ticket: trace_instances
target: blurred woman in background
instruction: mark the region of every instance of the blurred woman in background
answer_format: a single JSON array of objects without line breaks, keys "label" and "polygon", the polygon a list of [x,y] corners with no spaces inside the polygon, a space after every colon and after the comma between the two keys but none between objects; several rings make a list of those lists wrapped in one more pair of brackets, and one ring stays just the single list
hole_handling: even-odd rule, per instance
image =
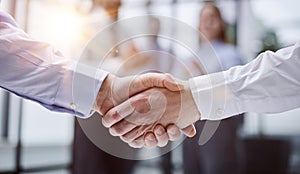
[{"label": "blurred woman in background", "polygon": [[[206,174],[232,174],[241,173],[241,169],[238,167],[242,166],[239,153],[238,128],[240,127],[242,120],[242,116],[234,117],[221,121],[221,122],[217,130],[213,136],[205,145],[201,146],[198,145],[199,136],[201,134],[204,124],[210,121],[200,121],[196,123],[197,132],[197,136],[191,139],[186,139],[184,143],[184,172],[187,174],[197,174],[201,173]],[[200,21],[199,25],[200,37],[200,47],[198,52],[199,62],[193,62],[196,64],[200,62],[202,66],[202,71],[208,74],[226,70],[234,66],[242,64],[242,59],[235,47],[227,42],[226,33],[226,26],[219,9],[212,3],[205,3],[200,13]],[[212,46],[214,53],[210,52]],[[202,73],[197,75],[203,75]]]}]

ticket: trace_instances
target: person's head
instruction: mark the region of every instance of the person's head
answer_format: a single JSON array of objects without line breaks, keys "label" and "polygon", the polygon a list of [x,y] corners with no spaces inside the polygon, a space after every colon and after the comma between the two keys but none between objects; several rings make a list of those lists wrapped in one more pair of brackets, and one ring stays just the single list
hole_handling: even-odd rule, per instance
[{"label": "person's head", "polygon": [[[200,13],[200,17],[199,30],[208,40],[209,41],[219,40],[225,42],[226,42],[226,31],[225,24],[222,17],[220,10],[212,3],[206,3],[203,7]],[[203,40],[200,36],[200,41],[206,41],[204,40]]]},{"label": "person's head", "polygon": [[111,14],[118,13],[118,10],[121,5],[121,0],[93,0],[93,5],[96,6],[100,6],[104,9],[109,13]]}]

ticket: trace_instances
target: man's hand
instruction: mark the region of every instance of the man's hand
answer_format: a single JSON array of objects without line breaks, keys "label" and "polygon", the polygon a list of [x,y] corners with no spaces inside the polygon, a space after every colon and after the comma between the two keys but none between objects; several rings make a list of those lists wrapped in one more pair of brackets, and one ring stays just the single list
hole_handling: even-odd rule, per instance
[{"label": "man's hand", "polygon": [[151,88],[155,87],[160,88],[165,88],[171,91],[179,91],[184,87],[180,84],[177,84],[175,80],[170,75],[166,74],[152,73],[144,74],[133,76],[129,76],[120,78],[110,73],[103,82],[98,94],[94,105],[94,109],[102,115],[104,115],[108,110],[117,105],[118,105],[128,99],[132,96],[139,93]]},{"label": "man's hand", "polygon": [[196,121],[200,119],[200,115],[192,97],[188,82],[183,82],[179,84],[175,83],[179,86],[176,90],[170,90],[163,88],[152,88],[136,95],[106,113],[103,119],[103,125],[110,128],[110,133],[115,136],[120,136],[123,141],[134,147],[152,147],[157,145],[160,146],[165,146],[170,138],[169,134],[177,131],[175,125],[181,129],[186,135],[190,137],[195,135],[195,130],[193,124]]},{"label": "man's hand", "polygon": [[[165,89],[169,91],[179,91],[184,88],[181,84],[177,84],[173,78],[170,75],[154,73],[149,73],[136,76],[132,76],[121,78],[115,76],[111,74],[108,75],[102,85],[97,96],[96,101],[94,105],[94,109],[102,115],[104,115],[111,109],[115,106],[119,105],[130,97],[151,88],[155,87],[161,89]],[[165,124],[164,127],[157,125],[153,128],[154,132],[150,137],[153,135],[156,141],[151,143],[154,146],[158,145],[161,146],[165,144],[170,140],[174,140],[178,139],[180,135],[180,131],[178,127],[173,124]],[[145,144],[144,139],[137,139],[130,144],[135,147],[140,147]],[[191,125],[191,129],[195,132],[193,125]],[[162,134],[162,136],[158,135]],[[164,128],[167,127],[167,129]]]}]

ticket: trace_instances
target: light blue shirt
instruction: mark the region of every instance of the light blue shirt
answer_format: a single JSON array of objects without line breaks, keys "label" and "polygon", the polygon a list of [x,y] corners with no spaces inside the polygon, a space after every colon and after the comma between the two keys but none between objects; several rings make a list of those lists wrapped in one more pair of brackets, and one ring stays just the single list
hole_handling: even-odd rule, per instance
[{"label": "light blue shirt", "polygon": [[218,41],[214,41],[210,44],[206,44],[201,46],[199,51],[198,53],[198,57],[203,67],[208,74],[227,70],[232,67],[243,64],[241,56],[237,50],[233,45],[225,43]]},{"label": "light blue shirt", "polygon": [[11,16],[4,12],[0,12],[0,86],[5,89],[19,96],[39,103],[48,109],[54,111],[70,113],[80,117],[85,117],[89,116],[92,110],[94,102],[103,81],[108,73],[105,71],[99,69],[95,69],[83,66],[78,63],[65,58],[60,52],[56,50],[50,45],[44,42],[38,41],[32,38],[21,29],[18,26]]}]

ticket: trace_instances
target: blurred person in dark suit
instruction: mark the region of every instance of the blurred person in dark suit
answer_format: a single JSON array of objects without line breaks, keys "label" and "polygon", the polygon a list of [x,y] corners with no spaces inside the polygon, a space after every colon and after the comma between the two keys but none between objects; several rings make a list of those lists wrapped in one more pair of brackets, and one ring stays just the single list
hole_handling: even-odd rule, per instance
[{"label": "blurred person in dark suit", "polygon": [[[242,116],[238,116],[222,120],[217,130],[213,136],[205,145],[201,146],[198,143],[199,137],[206,122],[213,122],[211,121],[200,121],[196,123],[197,135],[199,135],[190,139],[186,139],[183,146],[184,160],[184,172],[187,174],[197,174],[201,173],[206,174],[234,174],[242,172],[239,169],[242,165],[239,155],[239,148],[238,131],[243,119]],[[200,48],[198,53],[199,61],[203,66],[203,72],[208,74],[227,70],[234,66],[242,64],[241,56],[233,45],[227,44],[225,23],[222,17],[220,10],[212,3],[205,3],[200,13],[200,17],[199,30],[201,34],[200,39]],[[214,50],[216,55],[216,59],[212,56],[207,56],[211,45]],[[197,75],[203,75],[202,73]]]},{"label": "blurred person in dark suit", "polygon": [[[101,116],[96,112],[91,119],[81,120],[76,120],[75,129],[74,159],[73,170],[73,174],[117,174],[129,174],[133,172],[136,162],[133,160],[129,160],[116,157],[104,151],[95,145],[86,135],[80,126],[79,122],[84,121],[94,126],[95,131],[99,132],[99,137],[102,141],[109,142],[113,141],[115,143],[110,143],[110,146],[122,149],[123,148],[128,148],[128,145],[122,142],[122,141],[111,136],[108,131],[101,123]],[[92,5],[88,12],[82,17],[81,37],[80,43],[76,43],[77,50],[79,50],[85,46],[91,38],[93,38],[99,32],[109,25],[118,20],[119,16],[119,9],[121,5],[121,0],[93,0]],[[114,73],[118,70],[115,69],[121,64],[123,59],[125,59],[136,52],[136,49],[131,41],[114,49],[107,57],[106,64],[101,67],[105,70]],[[88,55],[81,59],[80,61],[88,65],[93,66],[99,64],[101,58],[99,57],[100,53],[105,51],[101,45],[102,44],[106,44],[108,45],[114,42],[119,33],[123,29],[118,29],[114,30],[111,30],[109,35],[106,36],[105,43],[102,39],[94,43],[100,44],[95,46],[96,49],[88,52]]]}]

